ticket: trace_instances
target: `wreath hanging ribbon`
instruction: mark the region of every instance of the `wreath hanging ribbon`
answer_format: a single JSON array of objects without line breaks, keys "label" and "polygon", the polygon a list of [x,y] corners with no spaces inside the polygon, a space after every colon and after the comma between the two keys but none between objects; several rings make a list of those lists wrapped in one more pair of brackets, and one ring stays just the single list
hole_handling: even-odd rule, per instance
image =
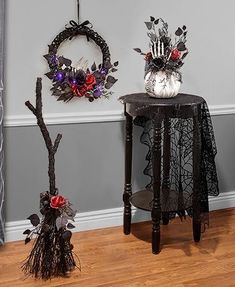
[{"label": "wreath hanging ribbon", "polygon": [[[91,29],[93,25],[87,20],[80,24],[72,20],[69,22],[70,26],[66,25],[64,30],[57,35],[49,46],[48,54],[44,55],[48,63],[50,71],[45,74],[52,82],[52,95],[57,97],[57,100],[67,102],[76,96],[77,98],[86,97],[90,102],[103,97],[108,97],[113,93],[109,90],[117,80],[111,74],[117,71],[118,61],[112,64],[111,63],[111,58],[109,48],[106,42],[98,33]],[[68,39],[70,40],[80,35],[86,35],[88,42],[91,38],[100,48],[103,56],[102,59],[102,63],[98,65],[94,62],[90,68],[86,67],[86,64],[83,59],[79,60],[78,67],[73,67],[70,59],[57,55],[58,48],[60,47],[61,43]]]}]

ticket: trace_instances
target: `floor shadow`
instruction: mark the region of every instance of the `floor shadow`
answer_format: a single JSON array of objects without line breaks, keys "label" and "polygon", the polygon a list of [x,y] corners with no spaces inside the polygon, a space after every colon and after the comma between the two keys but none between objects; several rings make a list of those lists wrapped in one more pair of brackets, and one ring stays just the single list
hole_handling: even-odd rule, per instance
[{"label": "floor shadow", "polygon": [[[184,252],[186,256],[192,256],[195,248],[202,254],[214,254],[218,247],[223,241],[223,237],[230,233],[231,227],[234,220],[235,214],[234,209],[224,209],[226,210],[214,211],[210,212],[210,223],[209,227],[201,235],[201,240],[199,243],[195,243],[193,239],[192,222],[191,218],[187,217],[186,220],[182,220],[182,221],[178,218],[171,220],[168,225],[161,225],[161,249],[167,248],[170,249],[180,249]],[[147,242],[151,245],[152,240],[151,236],[152,230],[152,226],[151,221],[145,222],[132,224],[131,233],[139,240]]]}]

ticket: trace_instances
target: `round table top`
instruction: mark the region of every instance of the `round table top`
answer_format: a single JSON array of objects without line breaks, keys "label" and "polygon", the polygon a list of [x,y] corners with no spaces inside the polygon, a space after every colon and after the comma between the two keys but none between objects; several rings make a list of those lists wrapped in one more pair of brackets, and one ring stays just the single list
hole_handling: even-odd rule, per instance
[{"label": "round table top", "polygon": [[130,94],[120,97],[119,99],[122,103],[126,104],[137,104],[138,106],[142,105],[146,106],[176,106],[174,105],[181,106],[192,106],[202,104],[205,100],[201,97],[195,95],[180,93],[176,96],[171,98],[157,98],[151,97],[146,93],[132,93],[134,94]]}]

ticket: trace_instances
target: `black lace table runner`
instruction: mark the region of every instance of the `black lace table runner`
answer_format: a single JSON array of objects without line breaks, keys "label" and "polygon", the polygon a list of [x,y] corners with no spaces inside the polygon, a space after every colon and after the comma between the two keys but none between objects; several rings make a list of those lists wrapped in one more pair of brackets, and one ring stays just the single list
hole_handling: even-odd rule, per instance
[{"label": "black lace table runner", "polygon": [[[171,218],[178,214],[181,218],[185,216],[185,210],[189,216],[192,216],[193,177],[193,164],[192,160],[193,144],[193,118],[183,118],[179,117],[169,118],[170,147],[170,166],[169,181],[170,185],[167,189],[161,188],[161,208],[162,212],[169,212]],[[199,122],[201,141],[200,179],[201,177],[200,190],[200,207],[201,219],[204,224],[208,224],[208,215],[209,209],[208,200],[208,196],[217,196],[219,192],[217,175],[215,161],[215,156],[217,152],[212,123],[206,102],[204,101],[201,105],[201,110]],[[143,116],[137,116],[134,121],[135,125],[143,127],[143,132],[141,136],[140,141],[148,147],[148,151],[146,156],[147,164],[146,168],[144,170],[144,174],[150,177],[150,181],[146,187],[146,189],[152,189],[153,178],[152,175],[152,159],[153,137],[153,120]],[[164,135],[164,126],[162,123],[162,139]]]}]

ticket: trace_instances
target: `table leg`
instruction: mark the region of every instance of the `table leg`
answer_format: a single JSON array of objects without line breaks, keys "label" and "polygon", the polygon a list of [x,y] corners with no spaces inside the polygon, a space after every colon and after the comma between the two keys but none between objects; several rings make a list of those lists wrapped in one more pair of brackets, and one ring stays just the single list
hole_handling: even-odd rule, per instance
[{"label": "table leg", "polygon": [[125,181],[123,198],[124,206],[124,234],[130,234],[131,226],[131,205],[129,199],[132,194],[131,174],[132,172],[132,137],[133,123],[133,119],[129,114],[125,112],[126,120],[126,125],[125,146]]},{"label": "table leg", "polygon": [[160,228],[161,210],[160,199],[161,177],[161,120],[155,118],[154,123],[154,132],[153,153],[152,163],[153,169],[153,203],[151,217],[152,215],[152,252],[157,255],[160,251]]},{"label": "table leg", "polygon": [[[169,118],[165,118],[164,121],[164,135],[163,154],[163,178],[162,187],[163,197],[166,202],[169,200],[169,194],[170,182],[169,178],[170,170],[170,159],[171,155],[170,150],[170,133],[171,123]],[[162,213],[162,219],[163,225],[168,225],[169,221],[169,212],[165,211],[164,211]]]},{"label": "table leg", "polygon": [[201,151],[201,140],[200,133],[199,120],[199,116],[197,112],[196,114],[193,118],[193,203],[192,201],[193,209],[193,235],[195,243],[200,241],[201,233],[201,227],[200,208],[200,183],[201,185],[200,178],[200,167],[201,155],[200,157]]}]

